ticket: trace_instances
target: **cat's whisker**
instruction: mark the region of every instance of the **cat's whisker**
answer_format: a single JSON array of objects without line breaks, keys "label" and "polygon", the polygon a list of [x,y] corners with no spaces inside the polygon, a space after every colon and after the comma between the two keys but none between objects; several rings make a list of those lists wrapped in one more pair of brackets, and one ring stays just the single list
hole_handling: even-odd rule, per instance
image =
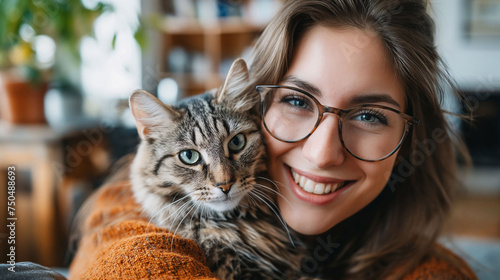
[{"label": "cat's whisker", "polygon": [[255,197],[267,205],[276,216],[283,226],[287,233],[288,237],[290,240],[295,249],[295,245],[294,243],[287,225],[281,216],[281,212],[280,212],[278,207],[274,202],[264,195],[263,196],[263,197],[258,194],[259,192],[256,190],[257,191],[251,194],[256,196]]},{"label": "cat's whisker", "polygon": [[175,200],[175,196],[173,200],[174,202],[168,204],[164,206],[153,215],[149,221],[148,226],[155,217],[166,209],[170,207],[175,205],[175,204],[179,203],[183,200],[190,197],[188,196],[190,195],[185,195],[184,197],[176,201]]},{"label": "cat's whisker", "polygon": [[[190,206],[191,204],[188,202],[184,202],[184,204],[177,209],[167,217],[159,222],[160,225],[164,223],[166,221],[171,217],[175,215],[175,217],[172,221],[172,225],[174,224],[175,220],[176,220],[179,213],[185,208]],[[168,227],[171,228],[173,227]]]},{"label": "cat's whisker", "polygon": [[257,207],[258,206],[258,202],[251,196],[249,196],[249,197],[254,205],[255,206]]},{"label": "cat's whisker", "polygon": [[278,186],[279,185],[283,187],[286,187],[286,185],[280,182],[276,182],[269,178],[261,176],[257,176],[256,179],[261,179],[270,183],[275,187],[278,192],[280,192],[280,190]]},{"label": "cat's whisker", "polygon": [[279,209],[278,208],[276,204],[276,200],[271,196],[268,195],[270,194],[264,191],[266,190],[257,189],[259,188],[254,188],[252,191],[252,192],[260,194],[260,195],[273,205],[275,209]]},{"label": "cat's whisker", "polygon": [[[152,222],[156,216],[163,212],[168,208],[173,206],[181,202],[187,198],[189,198],[189,195],[187,195],[182,198],[174,202],[168,204],[164,206],[153,215],[149,220],[147,226],[148,229],[149,227],[149,226]],[[161,221],[160,222],[159,224],[161,224],[169,218],[171,216],[168,216],[168,217]],[[174,212],[175,214],[175,211]]]},{"label": "cat's whisker", "polygon": [[173,234],[171,244],[171,251],[173,251],[173,245],[175,236],[178,229],[184,220],[189,214],[190,216],[191,211],[196,208],[198,207],[200,207],[195,204],[193,204],[189,209],[189,210],[184,216],[178,224]]},{"label": "cat's whisker", "polygon": [[197,207],[194,212],[192,216],[191,214],[190,224],[191,229],[192,227],[192,223],[193,219],[198,211],[202,205],[201,203],[194,202],[195,205],[197,205]]},{"label": "cat's whisker", "polygon": [[286,232],[292,246],[296,249],[295,242],[294,242],[290,232],[287,225],[281,217],[281,215],[275,210],[263,199],[259,198],[257,194],[253,194],[257,196],[259,200],[260,200],[268,206],[277,217],[278,219],[281,223]]},{"label": "cat's whisker", "polygon": [[[176,202],[176,199],[179,194],[180,193],[177,193],[173,196],[172,201],[175,202]],[[187,196],[189,195],[187,195],[185,196],[181,199],[181,200],[185,198]]]},{"label": "cat's whisker", "polygon": [[258,187],[260,187],[265,189],[274,193],[280,197],[291,207],[292,207],[292,205],[286,197],[282,195],[279,191],[274,190],[274,189],[264,185],[260,184],[256,184],[253,186]]},{"label": "cat's whisker", "polygon": [[[176,211],[175,212],[175,216],[171,223],[171,224],[168,228],[170,232],[171,234],[172,232],[171,247],[171,251],[173,251],[173,244],[175,237],[176,232],[181,223],[178,223],[176,228],[173,233],[172,230],[175,226],[176,225],[175,222],[179,216],[182,216],[182,213],[185,208],[189,208],[194,207],[194,205],[186,203],[185,203]],[[181,221],[185,218],[185,214],[184,217]]]},{"label": "cat's whisker", "polygon": [[253,198],[249,196],[247,196],[247,198],[248,202],[241,201],[240,204],[241,208],[252,208],[258,206]]},{"label": "cat's whisker", "polygon": [[[280,213],[279,210],[277,211],[276,209],[280,209],[271,201],[268,200],[270,199],[264,196],[264,198],[259,195],[258,193],[252,192],[252,195],[255,195],[255,197],[267,205],[276,216],[279,220],[285,229],[287,233],[289,239],[293,247],[295,248],[295,245],[290,232],[286,224],[282,218]],[[269,201],[273,206],[272,206],[267,202]],[[254,191],[258,192],[257,190]]]},{"label": "cat's whisker", "polygon": [[[155,215],[149,220],[146,228],[148,229],[150,224],[151,223],[152,223],[153,218],[163,211],[171,206],[173,206],[181,202],[187,198],[189,197],[187,195],[179,200],[178,200],[163,207],[155,213]],[[184,202],[184,203],[166,218],[158,222],[157,224],[161,226],[166,221],[173,215],[180,212],[180,211],[188,205],[189,205],[189,202]],[[175,218],[174,221],[172,223],[175,221]],[[146,233],[148,232],[147,230]]]},{"label": "cat's whisker", "polygon": [[171,206],[171,204],[168,204],[162,207],[152,216],[151,217],[148,221],[147,225],[146,226],[146,233],[149,233],[149,229],[151,224],[154,223],[153,221],[155,217],[161,213],[167,208]]},{"label": "cat's whisker", "polygon": [[257,183],[257,182],[253,185],[261,186],[267,189],[268,190],[273,192],[280,196],[281,196],[281,192],[279,187],[277,186],[279,185],[283,187],[285,187],[287,186],[279,182],[275,182],[272,180],[268,178],[262,176],[258,176],[254,178],[257,179],[255,180],[260,179],[269,183],[272,184],[272,187],[264,184],[264,182],[262,183]]}]

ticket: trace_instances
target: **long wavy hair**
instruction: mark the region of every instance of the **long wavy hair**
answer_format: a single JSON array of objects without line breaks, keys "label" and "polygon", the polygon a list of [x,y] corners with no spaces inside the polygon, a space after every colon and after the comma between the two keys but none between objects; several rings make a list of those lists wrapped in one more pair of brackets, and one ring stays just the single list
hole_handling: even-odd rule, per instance
[{"label": "long wavy hair", "polygon": [[261,84],[278,84],[285,74],[292,60],[297,42],[305,32],[317,25],[335,28],[354,27],[373,32],[383,43],[397,75],[404,86],[407,103],[407,113],[419,119],[421,123],[414,128],[398,155],[398,159],[385,189],[377,199],[358,213],[337,225],[328,233],[345,242],[336,254],[329,261],[338,279],[376,279],[399,278],[414,268],[426,257],[440,255],[434,244],[450,211],[450,206],[457,184],[457,152],[468,159],[466,149],[447,122],[446,113],[440,105],[448,88],[458,94],[435,47],[434,36],[434,23],[428,12],[428,2],[420,0],[288,0],[277,15],[268,25],[256,43],[250,70],[250,86]]}]

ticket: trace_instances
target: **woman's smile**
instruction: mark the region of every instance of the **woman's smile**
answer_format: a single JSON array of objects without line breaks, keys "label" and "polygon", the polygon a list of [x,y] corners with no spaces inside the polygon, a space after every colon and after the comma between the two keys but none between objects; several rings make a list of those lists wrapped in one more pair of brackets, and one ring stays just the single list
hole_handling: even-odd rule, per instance
[{"label": "woman's smile", "polygon": [[312,179],[312,175],[307,175],[303,172],[290,168],[290,171],[295,183],[305,191],[305,192],[313,194],[321,195],[333,193],[343,188],[354,181],[344,180],[330,178],[326,178]]},{"label": "woman's smile", "polygon": [[334,201],[356,182],[355,180],[345,180],[318,176],[296,169],[289,167],[285,165],[285,169],[288,170],[287,178],[288,184],[291,188],[292,193],[299,199],[307,203],[320,206],[330,203]]}]

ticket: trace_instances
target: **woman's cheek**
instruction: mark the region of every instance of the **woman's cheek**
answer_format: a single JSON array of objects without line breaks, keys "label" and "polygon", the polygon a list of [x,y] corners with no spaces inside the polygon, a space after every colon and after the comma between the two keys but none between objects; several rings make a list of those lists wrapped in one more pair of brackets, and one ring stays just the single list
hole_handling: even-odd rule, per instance
[{"label": "woman's cheek", "polygon": [[378,162],[371,163],[373,162],[364,162],[360,161],[359,166],[364,172],[367,179],[377,185],[374,187],[382,189],[388,182],[392,173],[396,158],[397,154],[396,154],[386,159]]}]

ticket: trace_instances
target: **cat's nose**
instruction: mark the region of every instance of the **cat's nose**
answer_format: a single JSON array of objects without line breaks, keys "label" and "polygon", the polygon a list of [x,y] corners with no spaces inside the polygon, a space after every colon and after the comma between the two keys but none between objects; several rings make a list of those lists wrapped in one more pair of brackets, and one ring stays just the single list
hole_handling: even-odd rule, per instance
[{"label": "cat's nose", "polygon": [[223,193],[227,195],[229,192],[231,188],[231,186],[235,183],[233,182],[225,182],[221,183],[218,183],[214,186],[221,189]]}]

